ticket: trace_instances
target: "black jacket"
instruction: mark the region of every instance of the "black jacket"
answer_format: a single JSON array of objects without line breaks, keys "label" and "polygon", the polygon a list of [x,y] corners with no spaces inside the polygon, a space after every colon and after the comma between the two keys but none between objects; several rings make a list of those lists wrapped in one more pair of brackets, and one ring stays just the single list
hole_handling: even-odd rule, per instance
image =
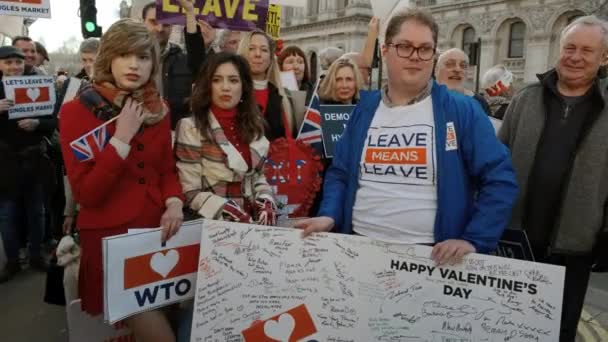
[{"label": "black jacket", "polygon": [[[283,115],[282,97],[279,93],[278,89],[271,83],[268,83],[269,95],[268,102],[264,116],[267,127],[265,137],[271,142],[278,138],[285,137],[285,129]],[[296,132],[292,130],[292,137],[295,138]]]},{"label": "black jacket", "polygon": [[197,33],[190,33],[184,32],[187,53],[185,53],[181,47],[170,43],[169,49],[162,61],[162,93],[169,106],[171,115],[171,126],[173,130],[179,120],[189,115],[190,111],[190,98],[193,84],[197,78],[199,69],[205,59],[206,55],[204,44],[199,27]]},{"label": "black jacket", "polygon": [[[48,117],[37,117],[40,123],[36,130],[29,132],[19,128],[18,123],[19,119],[13,120],[9,120],[7,112],[0,112],[0,198],[6,198],[18,195],[19,189],[20,179],[27,178],[30,182],[34,181],[31,177],[38,177],[38,175],[50,175],[49,167],[46,156],[46,150],[48,146],[45,139],[52,135],[56,127],[57,121],[54,116]],[[6,97],[4,87],[0,87],[0,100]],[[0,71],[0,81],[3,75]]]}]

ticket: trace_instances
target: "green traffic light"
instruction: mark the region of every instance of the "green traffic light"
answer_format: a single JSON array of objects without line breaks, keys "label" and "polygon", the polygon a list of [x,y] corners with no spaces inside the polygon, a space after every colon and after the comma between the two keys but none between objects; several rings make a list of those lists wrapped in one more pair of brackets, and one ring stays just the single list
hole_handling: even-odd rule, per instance
[{"label": "green traffic light", "polygon": [[91,32],[91,33],[95,31],[97,26],[94,22],[91,22],[89,21],[85,23],[85,28],[87,32]]}]

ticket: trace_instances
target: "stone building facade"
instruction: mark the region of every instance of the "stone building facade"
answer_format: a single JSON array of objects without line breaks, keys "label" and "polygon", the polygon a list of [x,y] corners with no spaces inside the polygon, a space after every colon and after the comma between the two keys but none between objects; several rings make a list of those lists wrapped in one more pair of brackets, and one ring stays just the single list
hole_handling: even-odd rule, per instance
[{"label": "stone building facade", "polygon": [[0,15],[0,46],[5,45],[10,45],[13,37],[21,35],[28,35],[28,27],[36,20],[16,16],[12,16]]},{"label": "stone building facade", "polygon": [[440,26],[439,41],[438,47],[443,50],[452,47],[458,47],[467,51],[469,44],[481,37],[481,52],[480,65],[481,73],[496,64],[503,64],[512,71],[519,82],[528,83],[536,81],[536,74],[548,70],[555,64],[559,49],[559,37],[563,28],[578,16],[594,13],[598,15],[605,0],[509,0],[505,1],[487,0],[418,0],[418,5],[427,7],[431,10]]},{"label": "stone building facade", "polygon": [[[606,11],[606,0],[411,0],[416,6],[428,8],[433,14],[440,26],[438,47],[442,50],[453,47],[458,47],[468,51],[470,44],[481,38],[481,53],[480,64],[481,74],[493,65],[504,64],[513,72],[518,83],[530,83],[536,79],[536,74],[549,69],[555,62],[558,52],[560,32],[570,21],[579,16],[592,13],[599,14]],[[367,33],[367,25],[372,15],[372,8],[369,0],[308,0],[306,8],[287,8],[283,10],[281,35],[287,44],[297,44],[308,54],[313,64],[319,50],[329,46],[341,47],[346,51],[361,51]],[[470,80],[474,79],[475,69],[471,68],[469,76]]]}]

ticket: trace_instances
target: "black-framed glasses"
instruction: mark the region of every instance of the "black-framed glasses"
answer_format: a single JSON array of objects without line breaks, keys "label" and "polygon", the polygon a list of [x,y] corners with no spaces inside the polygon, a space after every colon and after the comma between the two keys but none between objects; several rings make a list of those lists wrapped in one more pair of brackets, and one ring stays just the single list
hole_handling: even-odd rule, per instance
[{"label": "black-framed glasses", "polygon": [[390,47],[394,47],[398,56],[402,58],[409,58],[417,51],[418,56],[421,60],[426,61],[431,60],[435,54],[435,48],[430,46],[426,46],[414,47],[413,45],[406,43],[402,43],[398,44],[388,43],[387,46]]}]

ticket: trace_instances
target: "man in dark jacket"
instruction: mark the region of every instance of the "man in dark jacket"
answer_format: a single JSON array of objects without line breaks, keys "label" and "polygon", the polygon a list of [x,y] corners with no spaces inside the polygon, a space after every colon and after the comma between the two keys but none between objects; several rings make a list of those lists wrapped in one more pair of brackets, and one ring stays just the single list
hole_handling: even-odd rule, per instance
[{"label": "man in dark jacket", "polygon": [[[19,230],[26,227],[20,227],[19,216],[19,208],[24,207],[27,224],[29,247],[30,266],[36,269],[44,269],[46,265],[41,255],[41,245],[45,227],[44,190],[45,180],[50,178],[50,166],[46,153],[46,147],[45,138],[51,134],[56,126],[56,120],[52,118],[33,118],[17,120],[11,120],[8,116],[8,109],[13,105],[12,101],[5,98],[4,87],[0,87],[0,166],[0,231],[4,245],[7,258],[7,265],[0,273],[0,282],[7,281],[20,270],[18,255],[20,245],[19,236]],[[0,50],[0,79],[6,76],[24,76],[24,54],[17,48],[10,46],[2,46]]]},{"label": "man in dark jacket", "polygon": [[172,26],[167,24],[161,24],[157,22],[156,7],[156,2],[150,2],[142,9],[142,18],[148,30],[156,36],[160,46],[161,54],[161,72],[158,76],[157,82],[161,95],[167,102],[170,108],[172,129],[174,129],[178,121],[189,114],[189,98],[191,94],[192,85],[198,73],[199,68],[205,57],[205,48],[200,29],[196,22],[192,3],[185,0],[180,0],[185,10],[186,20],[186,27],[185,36],[188,55],[183,51],[181,47],[169,42]]},{"label": "man in dark jacket", "polygon": [[598,258],[596,253],[607,247],[600,244],[599,236],[607,231],[608,218],[606,205],[608,200],[608,186],[606,170],[608,170],[608,141],[605,136],[608,129],[608,90],[605,82],[597,76],[601,63],[608,50],[608,29],[605,22],[594,16],[585,16],[575,20],[563,30],[560,39],[560,55],[555,69],[539,76],[539,82],[525,88],[515,96],[508,108],[499,135],[500,139],[511,149],[513,162],[522,192],[514,209],[511,225],[515,228],[522,228],[527,232],[536,260],[542,262],[564,266],[566,271],[560,337],[560,341],[574,341],[593,263],[606,263]]}]

